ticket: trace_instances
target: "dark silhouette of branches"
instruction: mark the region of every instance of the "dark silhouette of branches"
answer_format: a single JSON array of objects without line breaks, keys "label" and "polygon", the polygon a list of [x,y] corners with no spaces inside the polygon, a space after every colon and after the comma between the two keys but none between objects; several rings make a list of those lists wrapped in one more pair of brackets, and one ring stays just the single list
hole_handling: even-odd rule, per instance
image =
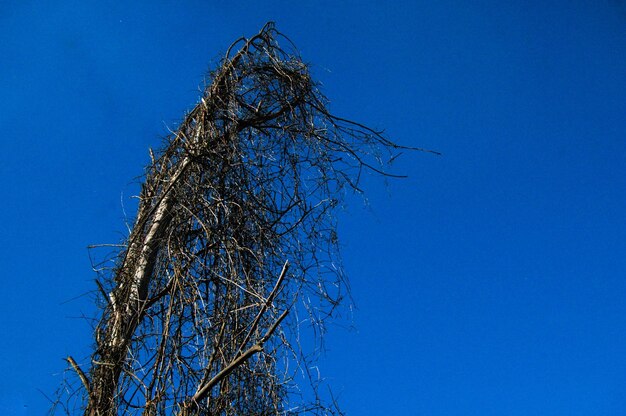
[{"label": "dark silhouette of branches", "polygon": [[95,350],[85,373],[71,356],[68,360],[81,382],[74,393],[85,415],[236,415],[325,414],[337,412],[332,401],[328,406],[314,394],[298,396],[293,363],[308,371],[306,355],[301,351],[296,334],[303,312],[310,324],[321,327],[347,292],[337,254],[337,240],[333,213],[346,189],[358,189],[358,179],[365,168],[382,174],[380,153],[399,148],[376,130],[330,114],[325,100],[295,50],[286,51],[278,43],[292,44],[269,23],[255,37],[235,41],[214,73],[198,104],[189,113],[148,167],[140,194],[137,217],[127,242],[121,248],[115,265],[98,283],[103,313],[95,331]]}]

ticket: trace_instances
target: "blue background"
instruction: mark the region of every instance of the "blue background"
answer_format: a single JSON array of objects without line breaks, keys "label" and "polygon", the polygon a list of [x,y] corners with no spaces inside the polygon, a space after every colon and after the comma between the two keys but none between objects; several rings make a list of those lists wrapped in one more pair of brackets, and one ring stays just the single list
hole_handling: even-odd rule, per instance
[{"label": "blue background", "polygon": [[383,129],[398,143],[442,150],[444,157],[415,153],[398,158],[392,171],[409,175],[408,179],[387,181],[370,175],[364,179],[369,204],[350,196],[338,231],[357,309],[329,332],[321,369],[348,415],[620,415],[626,413],[626,9],[624,1],[364,1],[273,2],[265,1],[154,2],[0,1],[0,173],[2,180],[0,343],[0,413],[41,415],[49,405],[41,392],[51,396],[63,377],[64,357],[71,354],[84,364],[91,344],[91,331],[82,317],[96,313],[87,293],[95,288],[86,245],[118,242],[126,233],[124,208],[132,220],[137,178],[149,160],[148,153],[196,101],[206,71],[238,36],[255,34],[268,19],[295,42],[331,100],[333,112]]}]

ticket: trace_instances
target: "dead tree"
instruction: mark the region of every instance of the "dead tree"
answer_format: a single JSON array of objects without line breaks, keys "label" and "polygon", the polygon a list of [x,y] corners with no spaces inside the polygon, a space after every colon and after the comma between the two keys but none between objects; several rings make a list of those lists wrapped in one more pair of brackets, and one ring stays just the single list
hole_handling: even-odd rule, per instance
[{"label": "dead tree", "polygon": [[236,41],[211,76],[198,104],[190,111],[156,157],[153,153],[140,191],[138,212],[132,231],[117,256],[116,264],[98,283],[104,312],[95,330],[95,349],[86,373],[71,357],[67,359],[81,381],[82,410],[86,416],[141,415],[238,415],[327,414],[333,411],[314,397],[297,397],[292,363],[303,359],[292,331],[303,321],[322,326],[346,292],[338,259],[333,211],[346,189],[358,189],[358,179],[363,168],[381,173],[378,155],[398,148],[379,132],[331,114],[308,69],[294,50],[286,51],[278,43],[292,44],[269,23],[254,37]]}]

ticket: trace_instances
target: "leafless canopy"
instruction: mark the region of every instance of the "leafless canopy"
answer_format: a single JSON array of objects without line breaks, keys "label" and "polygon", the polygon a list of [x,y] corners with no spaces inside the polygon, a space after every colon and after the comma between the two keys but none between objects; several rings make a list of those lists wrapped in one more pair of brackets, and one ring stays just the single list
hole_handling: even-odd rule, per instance
[{"label": "leafless canopy", "polygon": [[169,414],[233,415],[326,414],[335,412],[314,394],[299,394],[296,381],[305,356],[299,348],[297,330],[304,323],[321,326],[346,292],[337,255],[333,210],[341,200],[343,189],[356,188],[362,168],[380,172],[377,154],[398,148],[373,129],[331,115],[306,66],[294,50],[288,52],[277,43],[292,44],[269,23],[255,37],[236,41],[214,72],[201,98],[147,168],[135,224],[112,269],[99,283],[103,312],[95,333],[95,352],[85,373],[71,356],[68,360],[81,381],[80,406],[85,415]]}]

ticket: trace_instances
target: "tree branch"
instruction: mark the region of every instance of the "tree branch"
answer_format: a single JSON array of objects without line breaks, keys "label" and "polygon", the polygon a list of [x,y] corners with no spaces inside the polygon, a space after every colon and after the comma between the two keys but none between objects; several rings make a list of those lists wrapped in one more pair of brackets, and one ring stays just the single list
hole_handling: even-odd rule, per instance
[{"label": "tree branch", "polygon": [[77,374],[88,393],[89,395],[91,392],[90,384],[85,374],[73,358],[74,357],[68,356],[66,360],[72,367]]}]

